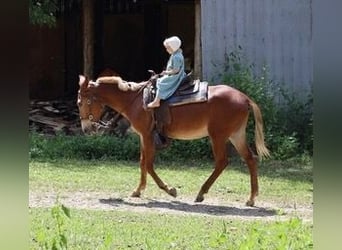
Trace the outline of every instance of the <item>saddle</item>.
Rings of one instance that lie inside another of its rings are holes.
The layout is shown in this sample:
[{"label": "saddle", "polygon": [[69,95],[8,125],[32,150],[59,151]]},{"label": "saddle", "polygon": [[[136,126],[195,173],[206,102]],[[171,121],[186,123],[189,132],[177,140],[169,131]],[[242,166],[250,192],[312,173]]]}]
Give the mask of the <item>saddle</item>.
[{"label": "saddle", "polygon": [[[170,106],[176,106],[207,101],[208,82],[202,82],[198,79],[192,80],[191,72],[185,76],[182,80],[179,86],[176,90],[172,95],[172,96],[165,100],[161,100],[161,106],[155,110],[160,108],[164,102]],[[156,88],[153,83],[152,85],[148,86],[144,89],[143,98],[143,104],[145,111],[147,108],[147,104],[153,100],[156,92]]]},{"label": "saddle", "polygon": [[[165,100],[160,100],[160,107],[152,109],[152,114],[154,118],[155,124],[154,138],[155,144],[157,149],[162,149],[168,147],[170,143],[170,139],[165,135],[164,130],[164,125],[171,124],[171,117],[169,107],[176,106],[184,105],[194,103],[198,103],[207,101],[208,87],[208,82],[202,82],[198,79],[194,80],[192,79],[191,72],[185,76],[177,89],[172,96]],[[143,96],[143,106],[146,111],[147,109],[147,104],[151,102],[155,96],[156,88],[153,83],[144,89]]]},{"label": "saddle", "polygon": [[186,104],[203,102],[207,101],[207,97],[208,83],[206,82],[202,82],[198,79],[194,80],[180,86],[175,92],[172,96],[165,100],[166,104],[167,102],[169,106],[177,106]]}]

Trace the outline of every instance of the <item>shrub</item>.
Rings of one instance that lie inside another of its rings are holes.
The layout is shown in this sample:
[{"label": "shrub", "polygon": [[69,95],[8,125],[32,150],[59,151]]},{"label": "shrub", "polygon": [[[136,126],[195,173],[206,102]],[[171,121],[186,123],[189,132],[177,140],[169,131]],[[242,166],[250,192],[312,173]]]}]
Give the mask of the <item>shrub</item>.
[{"label": "shrub", "polygon": [[170,147],[157,153],[157,157],[161,159],[166,161],[171,160],[173,161],[178,160],[203,160],[212,159],[212,154],[210,142],[206,137],[201,139],[193,140],[189,141],[181,140],[172,140]]},{"label": "shrub", "polygon": [[301,153],[308,152],[311,156],[313,153],[313,99],[312,91],[308,93],[308,94],[305,100],[301,100],[295,93],[291,93],[287,90],[281,88],[281,92],[283,99],[283,104],[279,108],[279,118],[284,124],[284,128],[286,128],[287,134],[293,134],[298,141],[298,146],[302,149]]},{"label": "shrub", "polygon": [[[85,160],[96,159],[123,160],[131,160],[138,161],[140,158],[140,146],[139,137],[135,134],[129,134],[124,137],[119,137],[107,135],[97,136],[69,136],[61,134],[54,136],[47,136],[32,132],[30,135],[30,144],[29,155],[31,159],[46,159],[51,160],[59,158],[70,159],[81,159]],[[159,159],[164,160],[180,161],[189,159],[192,160],[204,159],[203,160],[212,158],[210,143],[208,139],[204,138],[199,140],[188,141],[172,140],[171,145],[166,149],[157,151],[156,157]]]},{"label": "shrub", "polygon": [[61,134],[54,136],[39,135],[33,131],[30,135],[30,146],[29,155],[31,159],[51,159],[62,158],[69,159],[73,158],[78,159],[102,159],[125,160],[139,160],[139,140],[136,134],[132,134],[124,138],[106,135],[108,136],[69,136]]}]

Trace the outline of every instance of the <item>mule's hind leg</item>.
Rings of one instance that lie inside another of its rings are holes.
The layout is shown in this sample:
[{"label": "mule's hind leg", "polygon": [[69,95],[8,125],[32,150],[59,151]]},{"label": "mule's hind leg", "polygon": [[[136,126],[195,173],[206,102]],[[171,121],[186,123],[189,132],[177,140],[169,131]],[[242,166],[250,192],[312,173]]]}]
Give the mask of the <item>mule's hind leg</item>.
[{"label": "mule's hind leg", "polygon": [[228,164],[227,154],[226,147],[226,140],[219,136],[214,137],[211,137],[212,148],[214,156],[215,162],[215,167],[212,173],[202,186],[196,198],[195,202],[202,202],[204,199],[204,194],[206,194],[219,175],[221,174],[224,169]]},{"label": "mule's hind leg", "polygon": [[247,206],[254,206],[255,202],[255,198],[258,194],[258,182],[257,165],[257,161],[256,157],[248,146],[246,138],[245,127],[244,129],[240,129],[240,131],[234,134],[230,137],[230,140],[236,149],[237,151],[244,160],[246,163],[248,167],[250,175],[250,179],[251,191],[250,196],[247,202],[246,203]]}]

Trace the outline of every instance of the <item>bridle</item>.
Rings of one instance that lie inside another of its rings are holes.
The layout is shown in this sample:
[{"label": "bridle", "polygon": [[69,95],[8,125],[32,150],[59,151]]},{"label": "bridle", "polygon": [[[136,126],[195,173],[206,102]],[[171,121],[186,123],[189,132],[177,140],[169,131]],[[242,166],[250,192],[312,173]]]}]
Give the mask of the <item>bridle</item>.
[{"label": "bridle", "polygon": [[[86,103],[88,106],[88,111],[89,109],[88,116],[83,117],[80,115],[79,117],[81,121],[83,120],[87,120],[91,121],[94,125],[97,123],[98,123],[103,126],[107,126],[109,125],[102,121],[101,122],[101,118],[97,121],[93,121],[94,117],[94,116],[91,109],[93,109],[92,108],[91,104],[97,102],[101,105],[102,110],[105,109],[105,105],[103,104],[104,103],[98,100],[100,99],[93,94],[92,93],[88,96],[81,95],[80,90],[78,92],[78,101],[79,99],[81,104],[82,102],[83,101],[81,100],[86,99]],[[126,105],[119,111],[117,111],[118,114],[122,114],[126,109],[134,103],[137,98],[142,90],[153,83],[153,79],[151,78],[135,93],[137,93],[134,97],[131,102]]]},{"label": "bridle", "polygon": [[[99,102],[97,97],[93,96],[95,95],[91,95],[88,97],[84,99],[86,99],[86,103],[88,106],[89,113],[88,111],[88,117],[82,117],[80,114],[80,120],[88,120],[92,122],[93,122],[94,116],[92,113],[91,108],[92,106],[90,105],[94,102]],[[79,90],[78,93],[79,99],[81,104],[82,102],[82,96]],[[105,105],[101,102],[100,101],[101,108],[104,109],[105,107]]]}]

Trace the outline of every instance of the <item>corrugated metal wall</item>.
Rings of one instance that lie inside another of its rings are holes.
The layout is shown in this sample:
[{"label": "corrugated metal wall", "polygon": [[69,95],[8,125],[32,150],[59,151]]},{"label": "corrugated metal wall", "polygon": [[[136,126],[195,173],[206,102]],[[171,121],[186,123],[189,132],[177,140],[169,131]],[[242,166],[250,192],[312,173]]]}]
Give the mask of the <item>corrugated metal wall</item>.
[{"label": "corrugated metal wall", "polygon": [[223,64],[225,59],[225,54],[232,52],[240,45],[250,64],[255,62],[255,73],[260,72],[261,68],[266,64],[269,69],[271,79],[279,83],[284,83],[294,90],[304,92],[311,87],[313,79],[312,44],[312,0],[221,0],[201,0],[201,32],[203,77],[207,80],[212,80],[216,72],[220,72],[218,65]]}]

